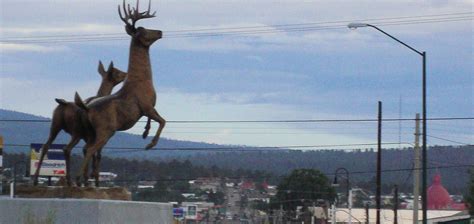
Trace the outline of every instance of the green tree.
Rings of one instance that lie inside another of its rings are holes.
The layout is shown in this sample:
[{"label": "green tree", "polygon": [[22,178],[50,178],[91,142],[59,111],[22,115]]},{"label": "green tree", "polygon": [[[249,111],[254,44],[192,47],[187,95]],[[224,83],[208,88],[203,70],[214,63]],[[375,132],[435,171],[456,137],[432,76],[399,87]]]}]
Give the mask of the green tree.
[{"label": "green tree", "polygon": [[224,203],[225,199],[224,200],[225,194],[223,192],[219,191],[215,192],[211,190],[208,195],[208,200],[209,202],[213,202],[216,205],[222,205]]},{"label": "green tree", "polygon": [[318,170],[312,169],[294,169],[290,175],[286,177],[279,183],[276,196],[272,200],[272,207],[277,208],[282,205],[285,210],[295,210],[297,206],[303,206],[304,203],[315,202],[318,200],[326,200],[333,201],[336,195],[335,189],[331,187],[330,182],[327,177]]},{"label": "green tree", "polygon": [[469,208],[469,213],[472,215],[474,215],[474,169],[471,169],[470,171],[469,192],[466,198]]}]

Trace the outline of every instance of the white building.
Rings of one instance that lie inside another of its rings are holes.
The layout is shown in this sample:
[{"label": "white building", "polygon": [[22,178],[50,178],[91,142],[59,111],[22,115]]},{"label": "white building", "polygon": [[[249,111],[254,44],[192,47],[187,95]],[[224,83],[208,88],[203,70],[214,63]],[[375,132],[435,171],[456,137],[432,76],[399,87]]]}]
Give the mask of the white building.
[{"label": "white building", "polygon": [[[458,220],[468,219],[470,218],[469,214],[465,211],[449,210],[427,210],[428,220],[428,224],[432,224],[449,221]],[[398,217],[397,219],[399,224],[413,224],[413,210],[407,209],[398,209]],[[357,208],[353,208],[351,212],[352,216],[352,223],[366,223],[366,213],[365,209]],[[380,215],[381,213],[381,220],[380,220],[382,224],[394,224],[394,214],[393,210],[387,209],[382,209]],[[336,223],[348,223],[349,213],[347,208],[337,208],[336,215]],[[369,211],[369,223],[376,223],[376,209],[371,208]],[[419,221],[421,224],[422,218],[422,212],[423,211],[419,210]],[[332,220],[331,216],[331,212],[329,212],[329,221]]]}]

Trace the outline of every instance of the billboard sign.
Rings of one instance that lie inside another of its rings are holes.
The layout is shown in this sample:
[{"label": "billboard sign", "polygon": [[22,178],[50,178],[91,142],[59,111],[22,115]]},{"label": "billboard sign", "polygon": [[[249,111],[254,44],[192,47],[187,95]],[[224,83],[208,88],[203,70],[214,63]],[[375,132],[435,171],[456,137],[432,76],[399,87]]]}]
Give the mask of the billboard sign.
[{"label": "billboard sign", "polygon": [[197,219],[197,206],[195,205],[188,205],[187,208],[186,214],[185,218],[188,219],[194,220]]},{"label": "billboard sign", "polygon": [[184,209],[182,208],[173,208],[173,216],[176,218],[183,218],[184,216]]},{"label": "billboard sign", "polygon": [[[48,152],[43,161],[39,175],[40,176],[66,176],[66,164],[63,149],[66,146],[62,144],[52,144]],[[43,144],[35,144],[31,144],[31,148],[30,175],[34,175],[38,166],[39,161]]]}]

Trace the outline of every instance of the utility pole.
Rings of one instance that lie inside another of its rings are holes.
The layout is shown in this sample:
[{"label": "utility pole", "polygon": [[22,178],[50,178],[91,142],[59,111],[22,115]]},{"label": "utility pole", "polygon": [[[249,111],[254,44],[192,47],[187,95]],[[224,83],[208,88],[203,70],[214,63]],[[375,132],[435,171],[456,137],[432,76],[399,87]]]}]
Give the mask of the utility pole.
[{"label": "utility pole", "polygon": [[377,158],[377,162],[376,189],[376,224],[380,224],[380,220],[381,200],[381,153],[382,149],[381,145],[382,137],[382,103],[380,100],[378,103],[378,145]]},{"label": "utility pole", "polygon": [[331,208],[331,212],[332,216],[331,219],[332,221],[331,222],[332,224],[336,224],[336,201],[335,201]]},{"label": "utility pole", "polygon": [[420,135],[420,114],[418,113],[416,114],[415,135],[414,157],[414,182],[413,193],[414,197],[413,208],[413,224],[417,224],[418,222],[419,199],[420,181],[420,171],[421,167],[420,154],[420,147],[419,143]]},{"label": "utility pole", "polygon": [[427,224],[428,217],[427,216],[427,160],[428,162],[427,153],[427,107],[426,92],[427,92],[426,88],[427,84],[426,73],[426,52],[422,52],[423,66],[423,78],[422,84],[423,88],[422,93],[422,122],[423,126],[422,139],[422,168],[423,169],[422,176],[423,176],[422,181],[422,206],[423,224]]},{"label": "utility pole", "polygon": [[0,194],[4,193],[3,192],[3,178],[4,180],[3,171],[3,138],[4,137],[0,136]]},{"label": "utility pole", "polygon": [[352,197],[352,189],[349,189],[348,198],[348,209],[349,213],[348,224],[352,224],[352,208],[353,204]]},{"label": "utility pole", "polygon": [[278,215],[278,224],[283,224],[283,204],[280,204],[280,209]]},{"label": "utility pole", "polygon": [[399,117],[398,130],[398,136],[399,148],[401,151],[402,146],[401,145],[401,139],[402,123],[402,96],[400,93],[399,100],[399,115],[398,119]]},{"label": "utility pole", "polygon": [[370,223],[369,218],[369,202],[366,202],[365,205],[366,220],[366,224],[369,224]]},{"label": "utility pole", "polygon": [[394,205],[393,209],[394,213],[394,218],[393,222],[394,224],[398,224],[398,202],[399,204],[398,197],[398,187],[396,184],[394,187]]}]

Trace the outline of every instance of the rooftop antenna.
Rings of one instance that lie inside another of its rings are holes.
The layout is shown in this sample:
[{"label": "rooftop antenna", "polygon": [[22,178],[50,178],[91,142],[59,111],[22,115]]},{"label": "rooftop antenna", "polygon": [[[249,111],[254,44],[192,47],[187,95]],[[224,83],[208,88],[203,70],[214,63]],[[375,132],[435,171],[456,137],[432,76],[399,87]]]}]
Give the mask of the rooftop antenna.
[{"label": "rooftop antenna", "polygon": [[399,149],[401,149],[402,148],[401,143],[401,138],[402,124],[402,120],[401,122],[402,116],[402,96],[400,93],[399,98],[399,115],[398,136]]}]

